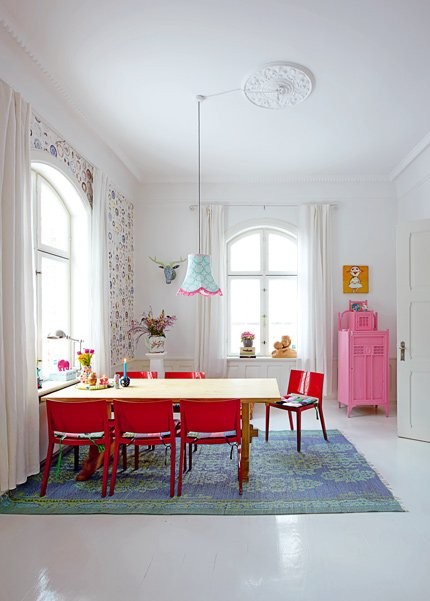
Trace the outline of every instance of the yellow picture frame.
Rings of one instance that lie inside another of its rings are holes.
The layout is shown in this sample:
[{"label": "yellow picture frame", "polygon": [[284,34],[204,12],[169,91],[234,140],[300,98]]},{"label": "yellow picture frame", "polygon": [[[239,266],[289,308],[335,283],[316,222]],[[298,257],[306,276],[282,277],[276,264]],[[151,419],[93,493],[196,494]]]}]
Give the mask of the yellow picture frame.
[{"label": "yellow picture frame", "polygon": [[369,267],[362,265],[343,265],[343,293],[356,294],[364,294],[369,292]]}]

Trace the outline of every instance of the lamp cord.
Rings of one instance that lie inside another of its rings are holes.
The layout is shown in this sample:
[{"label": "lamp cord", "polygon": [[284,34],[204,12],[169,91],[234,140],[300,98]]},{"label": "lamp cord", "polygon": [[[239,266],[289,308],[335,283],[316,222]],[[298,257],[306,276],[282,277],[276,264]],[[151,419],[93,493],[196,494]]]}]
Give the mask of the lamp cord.
[{"label": "lamp cord", "polygon": [[201,252],[201,136],[200,113],[200,108],[201,100],[198,96],[197,100],[198,110],[198,214],[198,233],[199,241],[198,245],[199,255]]}]

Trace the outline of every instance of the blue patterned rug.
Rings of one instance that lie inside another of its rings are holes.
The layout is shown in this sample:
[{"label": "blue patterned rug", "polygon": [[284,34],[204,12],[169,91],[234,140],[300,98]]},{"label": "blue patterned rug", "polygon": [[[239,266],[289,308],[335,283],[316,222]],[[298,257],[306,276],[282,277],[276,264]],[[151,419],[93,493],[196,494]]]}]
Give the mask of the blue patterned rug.
[{"label": "blue patterned rug", "polygon": [[164,451],[160,446],[154,451],[141,451],[139,470],[132,469],[133,461],[131,457],[127,472],[118,471],[114,496],[101,499],[101,476],[99,472],[86,482],[75,482],[72,452],[64,457],[59,478],[55,473],[55,464],[52,468],[46,497],[39,498],[41,474],[30,478],[27,482],[0,499],[0,513],[23,514],[162,514],[251,515],[383,512],[396,512],[404,510],[375,472],[347,439],[337,430],[328,431],[328,443],[324,439],[319,431],[302,431],[302,452],[297,454],[295,431],[272,431],[267,444],[262,436],[252,439],[250,481],[244,483],[242,498],[238,493],[236,456],[230,461],[230,450],[225,445],[201,446],[193,456],[193,470],[184,475],[182,497],[169,498],[169,467],[165,465]]}]

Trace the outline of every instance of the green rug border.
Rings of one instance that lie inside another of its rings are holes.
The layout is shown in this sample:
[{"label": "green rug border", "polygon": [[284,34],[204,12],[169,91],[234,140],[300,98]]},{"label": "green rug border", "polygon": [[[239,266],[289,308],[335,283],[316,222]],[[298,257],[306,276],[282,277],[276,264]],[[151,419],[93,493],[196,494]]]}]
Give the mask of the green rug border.
[{"label": "green rug border", "polygon": [[[130,501],[108,496],[88,501],[62,499],[51,500],[47,497],[26,499],[24,498],[14,499],[14,490],[0,497],[0,514],[27,515],[179,515],[253,516],[260,515],[322,515],[326,514],[404,512],[406,511],[395,497],[387,484],[377,471],[349,439],[338,429],[327,431],[330,444],[330,435],[342,435],[353,447],[379,479],[392,498],[377,498],[373,500],[352,498],[325,500],[323,510],[320,501],[308,500],[285,500],[253,501],[246,498],[247,482],[243,486],[243,496],[224,502],[207,500],[199,498],[197,507],[190,511],[190,501],[193,497],[184,492],[182,497],[169,497],[164,500],[148,500]],[[302,432],[302,437],[315,434],[318,430],[307,430]]]}]

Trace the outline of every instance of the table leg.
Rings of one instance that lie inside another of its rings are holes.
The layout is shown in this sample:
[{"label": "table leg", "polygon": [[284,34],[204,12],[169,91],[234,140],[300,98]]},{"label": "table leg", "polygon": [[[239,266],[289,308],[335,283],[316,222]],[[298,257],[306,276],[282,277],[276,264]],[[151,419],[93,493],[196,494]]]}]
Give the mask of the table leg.
[{"label": "table leg", "polygon": [[250,445],[250,408],[248,402],[242,402],[242,474],[244,482],[249,480]]}]

